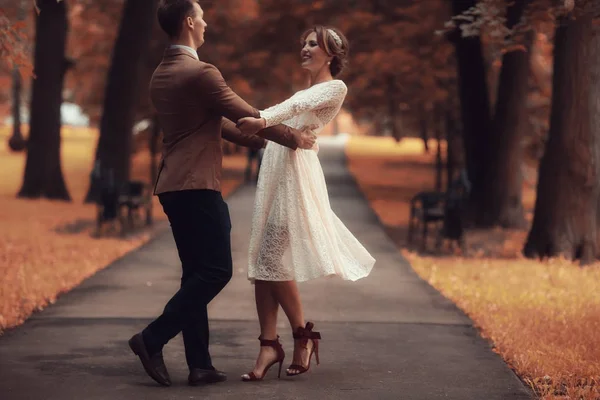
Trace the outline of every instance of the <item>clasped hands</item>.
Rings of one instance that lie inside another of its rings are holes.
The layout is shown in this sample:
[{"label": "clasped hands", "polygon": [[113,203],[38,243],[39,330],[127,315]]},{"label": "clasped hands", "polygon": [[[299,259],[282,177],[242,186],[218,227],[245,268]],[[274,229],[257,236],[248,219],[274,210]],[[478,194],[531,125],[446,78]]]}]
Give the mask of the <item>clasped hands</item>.
[{"label": "clasped hands", "polygon": [[[266,122],[264,118],[245,117],[238,120],[236,126],[242,133],[249,135],[254,135],[261,130],[266,128]],[[302,128],[299,133],[294,133],[296,143],[300,149],[311,149],[315,145],[316,137],[314,131],[318,127],[315,125],[310,125]]]}]

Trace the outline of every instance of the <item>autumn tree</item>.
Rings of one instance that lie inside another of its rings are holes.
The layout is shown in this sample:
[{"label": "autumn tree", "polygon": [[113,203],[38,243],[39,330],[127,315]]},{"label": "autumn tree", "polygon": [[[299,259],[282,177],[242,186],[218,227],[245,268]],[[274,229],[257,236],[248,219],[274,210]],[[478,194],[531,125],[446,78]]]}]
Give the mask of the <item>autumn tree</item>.
[{"label": "autumn tree", "polygon": [[458,100],[455,95],[451,95],[444,109],[444,128],[446,136],[447,145],[446,156],[446,189],[448,189],[451,182],[455,179],[459,172],[465,168],[464,148],[459,113]]},{"label": "autumn tree", "polygon": [[22,112],[24,86],[24,81],[31,77],[32,67],[30,52],[33,30],[27,18],[27,9],[33,10],[32,3],[25,0],[20,0],[0,5],[0,78],[3,82],[0,88],[0,116],[8,111],[3,105],[10,104],[13,123],[12,128],[12,133],[8,141],[9,148],[13,151],[24,151],[26,146],[26,141],[23,135],[21,118]]},{"label": "autumn tree", "polygon": [[23,151],[26,147],[26,142],[22,132],[21,121],[22,83],[22,79],[18,68],[14,67],[12,73],[12,94],[11,98],[12,102],[12,111],[13,125],[12,134],[8,142],[9,148],[13,151]]},{"label": "autumn tree", "polygon": [[[598,0],[589,2],[575,1],[575,11],[558,19],[554,42],[554,69],[550,129],[544,155],[540,164],[534,218],[523,252],[528,257],[551,257],[561,255],[569,259],[581,259],[581,263],[588,263],[596,258],[598,203],[600,191],[600,126],[599,122],[600,100],[598,89],[600,84],[600,37],[592,22],[594,14],[585,11],[586,4],[595,13],[600,10]],[[577,12],[579,6],[585,10]]]},{"label": "autumn tree", "polygon": [[[531,47],[533,38],[533,32],[530,27],[523,34],[523,38],[519,40],[523,47],[505,53],[502,59],[490,140],[491,144],[487,166],[487,175],[484,181],[485,195],[478,223],[484,226],[493,226],[497,225],[508,228],[519,228],[525,225],[524,213],[522,201],[522,176],[521,167],[523,160],[523,152],[522,139],[529,126],[528,108],[526,102],[528,97]],[[516,2],[507,0],[506,23],[507,30],[513,30],[521,22],[526,8],[531,1],[525,0]]]},{"label": "autumn tree", "polygon": [[[69,23],[66,51],[70,58],[76,62],[76,67],[65,76],[63,96],[65,101],[78,104],[89,117],[92,125],[98,125],[101,115],[108,68],[110,64],[111,53],[114,46],[118,26],[113,22],[119,20],[122,12],[124,0],[78,0],[67,2],[67,16]],[[9,74],[13,65],[17,65],[24,80],[30,76],[32,68],[30,57],[30,51],[33,47],[34,32],[29,17],[20,24],[18,15],[22,6],[29,10],[34,9],[30,0],[0,0],[0,69],[0,79]],[[0,100],[8,99],[5,104],[9,104],[10,95],[9,86],[0,85]],[[26,90],[29,81],[23,81]],[[4,111],[0,102],[0,114]]]},{"label": "autumn tree", "polygon": [[[272,0],[254,1],[224,0],[217,3],[208,3],[205,12],[209,27],[206,33],[207,44],[198,51],[202,60],[216,64],[234,90],[253,105],[260,108],[269,106],[290,96],[294,92],[307,86],[306,74],[300,67],[299,55],[301,47],[299,36],[305,30],[317,24],[332,25],[342,30],[350,40],[350,66],[340,77],[351,87],[343,107],[351,111],[355,119],[370,121],[379,126],[388,126],[397,139],[404,133],[401,121],[412,117],[420,105],[430,104],[427,110],[433,110],[433,104],[446,101],[449,82],[443,75],[456,75],[447,65],[453,49],[448,45],[444,46],[444,39],[436,36],[435,31],[451,15],[444,1],[433,0],[428,2],[408,1],[399,3],[361,0],[349,3],[331,2],[305,2],[298,0],[283,2]],[[243,45],[238,45],[240,35],[245,38]],[[401,110],[413,110],[403,115]],[[429,119],[432,115],[426,114],[424,118]]]},{"label": "autumn tree", "polygon": [[[525,0],[516,2],[505,0],[482,0],[469,4],[459,1],[455,4],[464,6],[462,12],[455,15],[451,25],[460,29],[461,40],[475,40],[480,37],[485,47],[489,68],[486,72],[489,91],[494,97],[489,99],[496,106],[489,132],[478,135],[479,145],[473,147],[469,146],[469,129],[465,126],[465,150],[477,153],[482,163],[477,170],[476,178],[469,174],[473,181],[473,194],[471,200],[473,207],[472,222],[481,227],[499,226],[516,228],[525,226],[521,196],[522,190],[522,168],[525,142],[540,141],[543,127],[544,102],[539,100],[541,96],[549,96],[539,84],[546,85],[537,79],[537,87],[532,94],[530,81],[532,44],[535,30],[545,31],[548,24],[555,22],[550,18],[563,12],[562,2],[550,0]],[[463,118],[481,119],[477,112],[470,112]],[[527,104],[532,95],[536,96],[535,105]],[[461,97],[461,104],[465,110],[465,99]],[[535,71],[536,78],[540,78],[539,69]],[[539,68],[539,51],[536,64]],[[499,72],[496,64],[501,65]],[[529,124],[533,121],[535,126]]]},{"label": "autumn tree", "polygon": [[440,1],[372,2],[360,1],[343,17],[338,18],[341,28],[347,32],[351,42],[351,66],[344,78],[353,88],[344,105],[357,117],[375,115],[386,120],[390,132],[397,140],[413,133],[406,126],[415,126],[423,137],[436,136],[438,125],[431,122],[439,116],[434,115],[434,110],[440,110],[439,105],[446,104],[450,91],[454,85],[455,74],[451,67],[453,52],[449,42],[434,33],[451,14],[446,2]]},{"label": "autumn tree", "polygon": [[119,21],[122,15],[124,0],[78,0],[70,7],[69,18],[71,26],[68,42],[69,55],[77,60],[77,67],[68,75],[65,83],[67,95],[70,101],[79,105],[89,118],[92,125],[98,126],[103,112],[104,99],[112,52],[114,48],[118,31],[118,24],[114,21]]},{"label": "autumn tree", "polygon": [[61,131],[61,110],[63,83],[65,74],[70,65],[65,56],[65,49],[68,26],[66,5],[64,1],[48,0],[37,0],[36,4],[40,14],[36,17],[36,26],[34,60],[34,68],[35,78],[32,84],[30,128],[27,150],[27,157],[22,187],[17,196],[30,198],[45,197],[52,199],[71,200],[66,187],[62,172],[60,156]]},{"label": "autumn tree", "polygon": [[[141,81],[139,72],[142,61],[150,40],[150,36],[155,18],[156,0],[127,0],[124,6],[117,38],[112,55],[112,60],[108,73],[107,83],[103,103],[103,112],[100,124],[100,135],[96,151],[96,159],[100,164],[101,168],[113,171],[115,180],[120,183],[129,180],[131,154],[132,150],[132,132],[137,102],[139,98]],[[91,184],[86,200],[93,201],[98,188]]]},{"label": "autumn tree", "polygon": [[[301,48],[299,38],[300,34],[311,25],[311,14],[320,11],[327,15],[323,2],[318,4],[305,3],[295,0],[286,3],[275,0],[254,1],[232,0],[225,0],[212,6],[207,12],[209,27],[206,34],[207,44],[201,48],[199,52],[203,59],[214,64],[220,69],[227,81],[238,94],[256,108],[265,108],[288,97],[295,91],[305,87],[304,73],[300,67],[299,54]],[[245,38],[243,45],[237,38],[241,36]]]},{"label": "autumn tree", "polygon": [[[460,21],[452,35],[452,39],[455,45],[458,71],[458,83],[463,134],[463,140],[465,148],[466,166],[470,182],[471,180],[470,207],[471,216],[476,223],[484,211],[485,192],[486,186],[485,181],[488,176],[488,157],[490,149],[490,136],[491,118],[485,66],[480,37],[475,35],[466,35],[459,30],[464,29]],[[476,0],[453,0],[452,4],[454,15],[459,15],[476,5]]]},{"label": "autumn tree", "polygon": [[[13,61],[12,70],[12,90],[11,94],[13,126],[12,134],[8,142],[9,148],[13,151],[21,151],[25,150],[26,142],[23,136],[21,123],[22,105],[22,77],[18,61]],[[24,35],[21,30],[25,25],[25,16],[26,8],[24,0],[17,3],[16,23],[10,27],[14,30],[18,28],[10,38],[16,42],[12,46],[19,46],[24,40]]]}]

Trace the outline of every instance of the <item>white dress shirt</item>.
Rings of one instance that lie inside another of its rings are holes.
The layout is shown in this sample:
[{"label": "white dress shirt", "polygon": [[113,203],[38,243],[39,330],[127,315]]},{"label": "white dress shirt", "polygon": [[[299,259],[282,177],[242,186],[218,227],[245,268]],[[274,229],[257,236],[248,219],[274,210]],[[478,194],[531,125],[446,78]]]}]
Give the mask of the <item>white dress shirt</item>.
[{"label": "white dress shirt", "polygon": [[177,48],[182,49],[186,51],[191,55],[198,60],[199,60],[199,58],[196,51],[192,48],[188,46],[184,45],[170,45],[171,50],[172,49]]}]

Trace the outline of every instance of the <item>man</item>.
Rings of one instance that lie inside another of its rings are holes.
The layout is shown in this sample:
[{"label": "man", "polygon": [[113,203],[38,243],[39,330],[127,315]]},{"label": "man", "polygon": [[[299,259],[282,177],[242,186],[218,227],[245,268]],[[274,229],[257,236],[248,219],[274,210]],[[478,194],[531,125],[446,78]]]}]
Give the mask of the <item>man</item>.
[{"label": "man", "polygon": [[203,10],[196,0],[162,0],[157,12],[160,25],[170,38],[171,44],[153,75],[150,85],[150,95],[164,133],[163,156],[155,188],[157,194],[170,223],[182,265],[181,287],[166,305],[162,314],[142,331],[131,338],[129,344],[133,352],[138,355],[148,375],[162,385],[169,386],[171,381],[163,360],[162,348],[173,337],[182,331],[187,363],[190,370],[187,383],[194,385],[225,381],[226,375],[213,367],[208,349],[209,335],[207,305],[228,283],[232,275],[232,260],[230,244],[231,223],[228,208],[220,193],[222,153],[221,136],[235,143],[258,149],[265,146],[265,138],[290,148],[311,148],[316,140],[311,131],[299,131],[280,125],[258,132],[263,137],[242,134],[232,122],[248,116],[259,117],[259,112],[247,104],[228,87],[216,67],[199,61],[196,51],[204,42],[204,32],[207,26],[203,18]]}]

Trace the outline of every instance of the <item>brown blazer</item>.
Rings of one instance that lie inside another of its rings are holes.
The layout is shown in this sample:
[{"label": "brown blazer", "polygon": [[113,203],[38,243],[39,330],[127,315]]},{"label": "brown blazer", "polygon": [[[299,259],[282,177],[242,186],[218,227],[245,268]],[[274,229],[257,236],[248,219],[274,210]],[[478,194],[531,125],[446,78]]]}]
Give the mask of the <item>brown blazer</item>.
[{"label": "brown blazer", "polygon": [[242,134],[231,121],[250,116],[259,117],[259,112],[244,101],[229,88],[217,68],[210,64],[199,61],[185,50],[177,48],[166,50],[162,61],[153,74],[150,84],[150,96],[163,132],[163,154],[154,191],[155,194],[192,189],[208,189],[221,191],[222,149],[221,137],[236,144],[257,149],[265,146],[265,138],[295,150],[297,146],[294,136],[295,129],[282,125],[265,129],[257,134],[261,136]]}]

